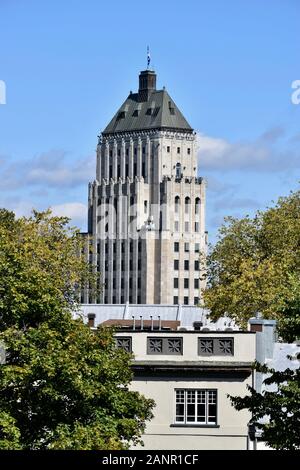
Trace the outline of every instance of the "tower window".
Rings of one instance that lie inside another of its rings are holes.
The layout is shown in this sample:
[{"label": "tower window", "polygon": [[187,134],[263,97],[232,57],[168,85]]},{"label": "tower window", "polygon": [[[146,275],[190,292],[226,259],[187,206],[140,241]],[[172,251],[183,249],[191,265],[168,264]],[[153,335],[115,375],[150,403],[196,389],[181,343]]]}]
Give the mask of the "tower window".
[{"label": "tower window", "polygon": [[184,260],[184,270],[189,270],[189,260]]},{"label": "tower window", "polygon": [[185,289],[189,288],[189,279],[188,278],[184,278],[184,287]]},{"label": "tower window", "polygon": [[197,289],[199,288],[199,279],[197,278],[195,279],[194,280],[194,288]]},{"label": "tower window", "polygon": [[179,270],[179,260],[174,260],[174,270]]},{"label": "tower window", "polygon": [[174,252],[179,252],[179,242],[174,242]]},{"label": "tower window", "polygon": [[188,148],[187,149],[187,154],[190,155],[190,150],[192,149]]},{"label": "tower window", "polygon": [[173,299],[173,304],[176,305],[178,304],[178,296],[174,296]]},{"label": "tower window", "polygon": [[174,226],[174,230],[175,232],[179,232],[179,222],[177,221],[175,221]]},{"label": "tower window", "polygon": [[195,203],[195,214],[199,214],[200,212],[200,198],[196,198]]},{"label": "tower window", "polygon": [[200,243],[195,243],[195,252],[198,253],[200,252]]},{"label": "tower window", "polygon": [[170,153],[170,146],[167,146],[167,153]]},{"label": "tower window", "polygon": [[185,243],[184,246],[184,250],[185,252],[189,252],[189,243]]},{"label": "tower window", "polygon": [[177,147],[177,154],[180,154],[180,147]]},{"label": "tower window", "polygon": [[190,209],[190,205],[191,201],[189,197],[186,197],[185,200],[185,213],[188,214],[189,214]]},{"label": "tower window", "polygon": [[181,197],[177,196],[175,198],[175,213],[179,213],[180,202],[180,198]]},{"label": "tower window", "polygon": [[188,305],[189,303],[189,299],[186,295],[184,298],[184,305]]},{"label": "tower window", "polygon": [[173,282],[174,288],[178,288],[179,284],[179,279],[178,278],[174,278]]},{"label": "tower window", "polygon": [[199,227],[200,229],[199,223],[200,222],[195,222],[195,232],[199,232]]},{"label": "tower window", "polygon": [[195,271],[199,271],[199,262],[197,259],[194,264],[195,266]]},{"label": "tower window", "polygon": [[180,179],[181,177],[181,165],[182,164],[178,163],[176,165],[175,176],[176,174],[176,179]]}]

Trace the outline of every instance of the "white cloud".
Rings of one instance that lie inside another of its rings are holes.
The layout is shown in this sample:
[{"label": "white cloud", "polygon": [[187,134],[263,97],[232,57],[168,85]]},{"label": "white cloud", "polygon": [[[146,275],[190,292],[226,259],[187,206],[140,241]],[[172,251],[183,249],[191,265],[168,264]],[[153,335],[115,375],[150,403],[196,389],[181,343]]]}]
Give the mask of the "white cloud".
[{"label": "white cloud", "polygon": [[73,223],[81,228],[86,228],[87,218],[87,205],[77,202],[71,202],[69,203],[65,203],[51,206],[51,208],[53,215],[66,217],[70,218]]},{"label": "white cloud", "polygon": [[198,157],[201,173],[206,170],[220,170],[224,171],[237,170],[241,170],[275,172],[279,172],[296,168],[300,168],[300,152],[296,152],[287,146],[282,150],[273,146],[284,133],[280,127],[269,130],[263,134],[253,142],[238,142],[232,143],[224,139],[212,137],[199,133],[197,137]]},{"label": "white cloud", "polygon": [[44,188],[49,187],[61,189],[68,188],[74,188],[82,185],[86,185],[90,180],[94,178],[95,170],[95,156],[88,156],[77,161],[71,158],[66,152],[59,150],[53,150],[41,154],[35,157],[22,160],[23,161],[14,161],[7,157],[1,158],[2,170],[2,177],[0,183],[0,188],[7,189],[36,186]]}]

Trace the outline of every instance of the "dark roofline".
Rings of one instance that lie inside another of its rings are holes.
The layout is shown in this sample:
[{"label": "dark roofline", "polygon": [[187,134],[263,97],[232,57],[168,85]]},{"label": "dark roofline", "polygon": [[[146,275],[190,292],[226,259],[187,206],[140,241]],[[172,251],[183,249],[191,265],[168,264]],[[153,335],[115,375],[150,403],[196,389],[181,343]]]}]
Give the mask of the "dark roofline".
[{"label": "dark roofline", "polygon": [[123,135],[133,133],[141,132],[158,131],[164,131],[179,132],[191,134],[194,133],[194,129],[178,128],[163,127],[160,127],[156,128],[152,128],[132,129],[124,131],[108,132],[104,132],[103,130],[102,135],[104,136],[108,136]]}]

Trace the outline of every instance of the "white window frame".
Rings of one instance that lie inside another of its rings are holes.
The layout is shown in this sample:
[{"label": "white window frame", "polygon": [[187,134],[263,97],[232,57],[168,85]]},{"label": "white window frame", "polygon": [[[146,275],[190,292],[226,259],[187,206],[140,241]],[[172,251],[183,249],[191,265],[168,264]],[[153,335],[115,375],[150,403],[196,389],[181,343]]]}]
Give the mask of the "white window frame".
[{"label": "white window frame", "polygon": [[[218,394],[217,389],[190,389],[177,388],[175,391],[175,408],[174,421],[175,425],[190,426],[216,426],[218,423]],[[194,417],[194,421],[187,421],[187,403],[188,392],[195,392],[195,401],[194,405],[195,409]],[[177,392],[184,392],[184,410],[183,421],[177,420],[176,404],[178,404],[177,399]],[[204,421],[199,421],[197,411],[198,397],[201,393],[205,393],[205,417]],[[214,417],[214,421],[209,421],[209,401],[211,392],[213,395],[216,407],[216,412]]]}]

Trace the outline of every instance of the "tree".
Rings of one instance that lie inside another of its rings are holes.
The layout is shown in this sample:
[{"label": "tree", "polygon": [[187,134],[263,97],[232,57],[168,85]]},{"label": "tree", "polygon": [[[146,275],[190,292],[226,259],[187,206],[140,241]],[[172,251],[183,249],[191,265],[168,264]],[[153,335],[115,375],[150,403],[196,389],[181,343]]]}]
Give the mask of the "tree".
[{"label": "tree", "polygon": [[300,335],[300,191],[292,192],[288,197],[280,198],[275,206],[264,211],[258,211],[254,218],[247,217],[240,219],[228,217],[219,231],[219,239],[207,257],[205,274],[208,282],[208,287],[203,293],[205,307],[210,309],[212,318],[216,319],[226,313],[244,328],[249,318],[259,312],[266,318],[277,319],[279,332],[282,338],[287,341]]},{"label": "tree", "polygon": [[254,423],[257,428],[262,430],[262,438],[266,443],[270,447],[277,450],[300,450],[300,369],[293,370],[287,369],[281,372],[256,363],[255,368],[257,372],[268,374],[268,377],[263,381],[266,386],[272,386],[272,390],[267,390],[262,393],[258,393],[253,387],[247,386],[251,394],[242,398],[230,396],[230,400],[237,410],[248,409],[252,414],[251,423]]},{"label": "tree", "polygon": [[[240,219],[228,217],[219,232],[219,240],[207,257],[206,274],[208,287],[204,294],[204,303],[211,311],[211,316],[215,319],[227,313],[231,317],[242,327],[246,327],[249,318],[260,312],[267,318],[276,319],[279,333],[283,341],[292,342],[300,335],[300,191],[293,192],[287,197],[280,198],[275,206],[264,211],[258,211],[254,218],[247,217]],[[263,431],[262,437],[270,447],[277,449],[300,449],[299,411],[300,404],[299,369],[295,371],[289,369],[279,372],[256,363],[254,369],[258,372],[268,374],[264,385],[272,385],[273,389],[258,393],[253,387],[248,387],[250,395],[243,397],[229,397],[237,410],[247,409],[252,412],[252,422]]]},{"label": "tree", "polygon": [[82,257],[78,256],[82,248],[82,243],[77,231],[68,227],[68,219],[52,217],[50,213],[34,213],[32,217],[16,220],[11,212],[0,210],[0,344],[5,346],[6,360],[0,367],[0,449],[126,449],[130,444],[139,442],[147,420],[151,418],[154,403],[136,392],[127,390],[132,378],[130,355],[121,350],[116,349],[112,331],[107,329],[91,330],[84,324],[81,318],[73,319],[72,315],[77,305],[78,287],[87,281],[92,289],[96,281],[95,276]]}]

